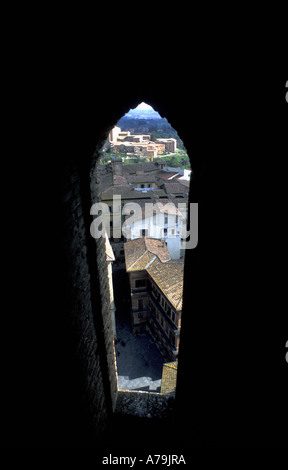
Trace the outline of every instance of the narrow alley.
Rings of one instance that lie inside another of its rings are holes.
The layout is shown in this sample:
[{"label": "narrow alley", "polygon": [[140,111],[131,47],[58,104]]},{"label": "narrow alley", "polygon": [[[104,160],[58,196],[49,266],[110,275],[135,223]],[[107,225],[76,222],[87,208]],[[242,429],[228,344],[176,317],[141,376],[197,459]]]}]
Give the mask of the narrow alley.
[{"label": "narrow alley", "polygon": [[125,263],[120,263],[117,267],[116,263],[113,267],[113,277],[114,297],[116,308],[116,322],[117,338],[115,341],[115,348],[117,361],[118,383],[119,389],[149,391],[160,392],[161,385],[162,369],[164,361],[154,341],[147,333],[132,335],[130,316],[131,303],[130,302],[130,292],[129,279],[125,269]]}]

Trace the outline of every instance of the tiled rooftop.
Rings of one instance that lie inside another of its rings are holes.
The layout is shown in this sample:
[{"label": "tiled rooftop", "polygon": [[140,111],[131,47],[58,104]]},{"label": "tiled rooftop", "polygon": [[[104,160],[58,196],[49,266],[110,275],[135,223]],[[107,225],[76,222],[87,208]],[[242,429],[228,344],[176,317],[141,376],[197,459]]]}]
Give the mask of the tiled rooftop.
[{"label": "tiled rooftop", "polygon": [[189,189],[190,185],[190,181],[184,180],[185,179],[180,179],[176,182],[178,182],[183,185]]},{"label": "tiled rooftop", "polygon": [[[151,196],[150,191],[142,192],[146,190],[145,189],[137,191],[134,187],[130,185],[131,186],[109,186],[106,190],[102,192],[101,199],[103,201],[112,200],[114,195],[120,195],[122,199],[142,199],[147,198],[151,200]],[[153,192],[153,196],[157,195],[160,197],[165,197],[167,193],[160,189],[154,189]]]},{"label": "tiled rooftop", "polygon": [[114,185],[128,186],[128,184],[126,178],[123,176],[118,175],[114,175],[113,179]]},{"label": "tiled rooftop", "polygon": [[157,163],[153,162],[139,162],[141,163],[133,164],[127,164],[123,165],[123,169],[124,173],[129,174],[136,174],[136,171],[150,172],[152,171],[159,170],[159,166]]},{"label": "tiled rooftop", "polygon": [[170,260],[171,259],[166,243],[161,240],[149,238],[144,238],[146,249],[152,253],[158,256],[161,262],[165,262]]},{"label": "tiled rooftop", "polygon": [[[100,200],[112,200],[113,195],[120,195],[122,199],[134,200],[147,199],[167,198],[167,194],[171,200],[175,194],[188,195],[189,187],[189,183],[181,180],[177,180],[177,176],[171,180],[166,179],[178,173],[172,172],[168,172],[161,170],[159,164],[152,162],[142,162],[135,164],[123,164],[123,176],[117,175],[112,176],[112,165],[99,166],[99,175],[101,182],[102,195]],[[153,188],[153,194],[146,187],[138,191],[134,190],[134,183],[156,183],[157,187]]]},{"label": "tiled rooftop", "polygon": [[156,284],[176,310],[182,310],[183,285],[184,267],[183,259],[177,260],[171,260],[166,244],[159,240],[146,238],[141,238],[124,243],[126,267],[126,272],[132,272],[142,270],[146,270]]},{"label": "tiled rooftop", "polygon": [[113,179],[112,170],[111,172],[107,172],[107,169],[106,172],[102,171],[101,174],[99,171],[99,175],[101,183],[102,192],[113,185]]},{"label": "tiled rooftop", "polygon": [[177,361],[173,362],[163,364],[162,378],[161,385],[161,394],[168,394],[175,393],[177,380],[177,369],[178,365]]},{"label": "tiled rooftop", "polygon": [[153,174],[145,174],[141,175],[127,175],[127,177],[126,178],[129,183],[148,183],[155,182],[155,178],[154,178]]},{"label": "tiled rooftop", "polygon": [[126,265],[126,271],[135,271],[147,269],[150,263],[158,256],[163,262],[167,261],[171,259],[166,245],[161,240],[155,239],[143,238],[140,238],[127,242],[124,245]]},{"label": "tiled rooftop", "polygon": [[153,280],[176,310],[182,310],[183,290],[184,264],[182,260],[171,260],[166,263],[162,263],[157,257],[154,262],[147,268],[147,271]]},{"label": "tiled rooftop", "polygon": [[172,193],[170,194],[184,193],[188,193],[189,189],[189,188],[177,181],[178,182],[167,182],[163,185],[167,194]]}]

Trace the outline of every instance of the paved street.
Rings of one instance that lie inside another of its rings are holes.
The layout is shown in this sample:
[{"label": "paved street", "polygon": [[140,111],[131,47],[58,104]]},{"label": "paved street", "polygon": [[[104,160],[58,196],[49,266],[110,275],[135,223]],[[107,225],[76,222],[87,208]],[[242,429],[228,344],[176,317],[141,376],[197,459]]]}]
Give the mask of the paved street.
[{"label": "paved street", "polygon": [[118,381],[119,389],[155,391],[160,392],[162,372],[162,368],[164,361],[155,344],[147,334],[132,335],[130,321],[130,291],[128,275],[125,270],[125,264],[123,263],[118,266],[113,266],[113,279],[114,293],[116,308],[116,322],[117,338],[115,345],[117,361]]}]

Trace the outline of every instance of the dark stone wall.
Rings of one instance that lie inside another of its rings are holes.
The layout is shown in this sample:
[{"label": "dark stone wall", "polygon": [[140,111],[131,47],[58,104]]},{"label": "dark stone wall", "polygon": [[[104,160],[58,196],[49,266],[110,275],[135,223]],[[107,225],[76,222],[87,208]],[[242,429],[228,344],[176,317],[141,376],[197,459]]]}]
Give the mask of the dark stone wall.
[{"label": "dark stone wall", "polygon": [[[118,440],[127,447],[136,443],[139,433],[147,451],[157,440],[167,446],[167,425],[158,421],[155,429],[148,419],[143,427],[140,418],[134,421],[118,414],[116,422],[112,412],[117,392],[114,371],[114,355],[109,315],[103,243],[90,237],[90,206],[99,196],[99,182],[91,181],[97,153],[111,128],[125,112],[142,101],[148,102],[177,130],[189,154],[193,171],[189,201],[199,201],[199,245],[186,253],[184,300],[175,415],[169,425],[173,427],[173,446],[168,442],[169,450],[220,447],[271,446],[287,442],[285,432],[287,390],[285,354],[286,333],[282,309],[273,293],[274,258],[280,255],[278,245],[273,247],[263,238],[269,228],[265,222],[267,201],[280,200],[271,179],[264,185],[262,155],[273,155],[279,150],[284,128],[274,99],[264,103],[254,95],[260,82],[252,79],[234,104],[235,83],[224,74],[212,81],[218,92],[212,93],[210,73],[198,66],[198,76],[187,73],[150,76],[108,80],[105,67],[84,69],[75,76],[67,69],[61,70],[58,64],[56,81],[45,78],[34,87],[33,121],[22,111],[31,107],[31,93],[26,106],[16,106],[18,123],[27,123],[21,140],[15,130],[19,148],[3,172],[10,186],[6,196],[9,206],[5,220],[7,241],[2,244],[5,257],[5,313],[2,325],[2,378],[1,417],[2,445],[13,447],[73,448],[115,446]],[[279,204],[274,204],[274,222],[280,213]],[[278,191],[283,187],[278,173]]]},{"label": "dark stone wall", "polygon": [[[105,255],[105,248],[103,240],[99,240],[99,246],[93,246],[89,239],[89,233],[85,223],[79,172],[73,167],[67,174],[66,181],[67,185],[63,200],[64,231],[65,249],[66,279],[67,319],[70,323],[76,364],[81,372],[82,380],[80,387],[81,404],[87,421],[96,433],[103,431],[111,405],[111,394],[109,389],[108,376],[109,367],[106,358],[105,339],[103,335],[103,330],[108,334],[112,327],[104,324],[110,305],[107,296],[107,287],[104,280],[107,275]],[[95,305],[102,306],[102,310],[94,309]],[[99,263],[95,262],[97,254]]]}]

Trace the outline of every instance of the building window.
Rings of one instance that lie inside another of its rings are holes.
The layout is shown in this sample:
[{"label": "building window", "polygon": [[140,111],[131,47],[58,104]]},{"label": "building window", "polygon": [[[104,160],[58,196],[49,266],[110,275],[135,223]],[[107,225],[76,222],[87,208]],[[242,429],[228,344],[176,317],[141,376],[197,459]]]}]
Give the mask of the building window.
[{"label": "building window", "polygon": [[164,216],[164,223],[167,224],[168,224],[168,216],[166,213]]},{"label": "building window", "polygon": [[146,282],[145,279],[137,279],[135,282],[135,286],[136,288],[140,287],[144,287],[146,286]]},{"label": "building window", "polygon": [[146,229],[142,229],[141,232],[141,236],[144,237],[148,235],[148,230]]},{"label": "building window", "polygon": [[143,310],[143,299],[138,299],[138,308],[139,310]]},{"label": "building window", "polygon": [[164,228],[163,232],[164,236],[167,236],[167,228]]}]

